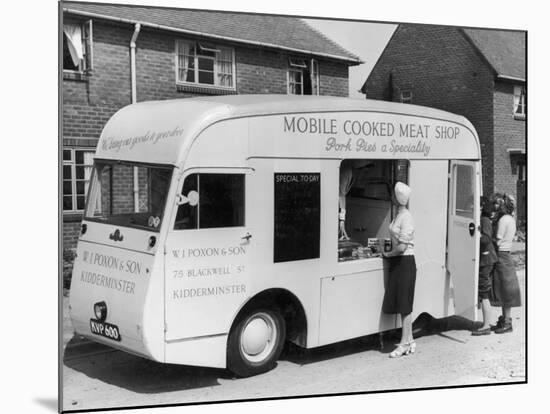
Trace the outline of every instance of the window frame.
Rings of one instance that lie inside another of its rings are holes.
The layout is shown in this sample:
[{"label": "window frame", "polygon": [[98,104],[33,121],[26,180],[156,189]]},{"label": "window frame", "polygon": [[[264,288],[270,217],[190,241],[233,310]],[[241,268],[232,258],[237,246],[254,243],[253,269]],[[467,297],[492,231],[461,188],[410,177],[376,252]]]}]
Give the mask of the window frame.
[{"label": "window frame", "polygon": [[[63,158],[64,154],[62,152],[62,163],[61,182],[62,186],[61,190],[62,204],[62,213],[83,213],[86,208],[87,193],[89,189],[89,185],[91,180],[91,172],[93,171],[94,161],[94,156],[91,160],[91,164],[76,164],[76,152],[79,151],[91,153],[95,156],[95,148],[83,147],[63,147],[61,151],[70,151],[71,156],[70,160],[66,160]],[[63,185],[66,180],[63,173],[63,167],[70,166],[71,170],[71,175],[70,179],[71,183],[71,209],[64,209],[64,199],[66,196],[63,190]],[[84,181],[84,205],[82,209],[78,209],[77,181]],[[76,174],[76,166],[80,166],[84,167],[84,171],[86,171],[86,167],[89,168],[90,174],[87,180],[85,178],[81,179],[77,179]]]},{"label": "window frame", "polygon": [[[454,164],[452,172],[454,179],[452,215],[469,220],[473,220],[475,216],[475,206],[474,202],[475,190],[475,179],[476,173],[475,169],[472,165],[462,164]],[[459,208],[459,201],[460,201],[464,201],[462,198],[459,200],[459,190],[464,188],[459,186],[464,184],[468,184],[467,190],[470,190],[466,199],[467,203],[471,196],[472,205],[467,205],[466,208]],[[464,171],[468,171],[468,176],[463,175]],[[467,177],[467,181],[463,179]]]},{"label": "window frame", "polygon": [[[303,70],[294,68],[289,68],[287,74],[287,94],[294,95],[304,95],[304,75]],[[292,92],[292,87],[293,85],[295,90],[296,86],[296,85],[300,85],[300,94]],[[296,82],[292,80],[294,79],[292,75],[292,74],[299,74],[300,76],[300,82]]]},{"label": "window frame", "polygon": [[[320,86],[319,63],[317,59],[311,58],[308,63],[307,59],[302,58],[288,57],[287,82],[287,94],[292,95],[305,95],[304,90],[306,75],[309,75],[311,87],[311,94],[306,94],[313,96],[320,96]],[[297,85],[297,84],[301,85],[301,94],[293,93],[292,90],[291,85]],[[292,75],[294,73],[299,73],[301,78],[301,82],[294,82]]]},{"label": "window frame", "polygon": [[[83,57],[80,62],[77,69],[67,69],[62,66],[63,74],[69,77],[72,75],[91,75],[93,71],[93,20],[79,21],[69,19],[63,23],[61,27],[62,45],[62,49],[64,41],[65,36],[63,28],[64,24],[80,25],[81,29],[81,39],[83,51]],[[60,52],[63,53],[63,50]]]},{"label": "window frame", "polygon": [[[169,181],[167,188],[166,196],[162,199],[163,203],[160,209],[162,212],[159,225],[152,227],[139,224],[125,223],[115,223],[110,219],[106,221],[96,215],[92,214],[90,202],[98,201],[95,197],[96,193],[90,192],[90,187],[88,188],[89,198],[87,194],[84,212],[82,218],[87,221],[116,226],[150,231],[160,233],[162,227],[164,226],[167,219],[166,208],[169,202],[169,192],[172,184],[174,168],[173,165],[130,161],[125,161],[109,159],[94,158],[92,174],[90,178],[99,179],[99,175],[93,173],[98,171],[96,167],[99,164],[104,164],[104,168],[108,166],[111,169],[109,173],[110,174],[109,195],[108,199],[110,204],[109,208],[111,211],[109,214],[110,218],[127,214],[141,214],[144,212],[135,211],[135,204],[133,205],[134,209],[133,213],[126,213],[112,214],[113,204],[113,200],[112,196],[113,190],[112,184],[113,172],[114,167],[121,166],[131,168],[132,172],[132,181],[134,178],[135,168],[142,168],[148,170],[153,169],[169,171]],[[148,171],[147,178],[147,191],[148,209],[151,204],[153,186],[151,183],[152,178]],[[100,206],[102,203],[102,194],[100,191],[99,196]],[[141,196],[141,189],[140,187],[138,190]],[[132,199],[134,189],[132,187]],[[95,188],[101,191],[101,188]]]},{"label": "window frame", "polygon": [[412,90],[408,89],[404,90],[403,89],[400,93],[400,101],[401,103],[412,104],[413,98],[413,94]]},{"label": "window frame", "polygon": [[[174,43],[175,49],[175,75],[176,85],[189,86],[200,88],[213,89],[218,89],[230,91],[236,91],[236,77],[235,48],[228,46],[223,46],[216,44],[212,44],[195,40],[177,38]],[[179,75],[180,69],[179,65],[180,47],[181,42],[194,47],[193,64],[194,82],[181,80]],[[208,59],[213,61],[213,84],[199,82],[199,72],[201,71],[199,67],[199,59]],[[221,60],[222,51],[230,52],[231,58],[231,74],[219,70],[218,65]],[[231,86],[225,86],[218,83],[221,76],[231,76]],[[199,53],[199,50],[213,53],[214,56]]]},{"label": "window frame", "polygon": [[[526,118],[527,105],[526,98],[526,85],[514,85],[513,94],[513,115],[514,119],[523,120],[527,119]],[[518,113],[517,111],[520,106],[520,101],[521,103],[522,111]]]},{"label": "window frame", "polygon": [[[199,194],[199,201],[196,207],[197,208],[196,219],[196,227],[190,228],[176,228],[176,222],[179,209],[184,205],[176,205],[176,206],[170,226],[171,231],[179,232],[180,231],[204,231],[230,228],[235,229],[246,227],[247,214],[246,210],[246,199],[247,175],[248,171],[243,171],[237,170],[229,172],[227,171],[219,171],[199,170],[193,169],[186,174],[178,185],[177,197],[188,195],[182,193],[187,180],[196,175],[197,191]],[[200,194],[200,175],[236,176],[240,176],[242,179],[242,224],[227,226],[201,227],[200,216],[201,201]]]},{"label": "window frame", "polygon": [[[365,253],[365,249],[371,247],[370,241],[374,239],[382,240],[392,237],[388,234],[381,238],[379,234],[379,230],[383,227],[379,227],[377,232],[369,234],[369,227],[362,224],[357,229],[356,224],[361,217],[356,216],[353,211],[357,212],[358,203],[363,204],[370,203],[374,209],[387,208],[390,223],[396,216],[399,210],[393,202],[395,184],[399,181],[409,185],[410,179],[410,160],[405,158],[356,158],[352,157],[340,159],[338,170],[340,176],[344,162],[352,162],[346,166],[353,168],[354,161],[371,161],[373,165],[367,165],[355,168],[349,190],[345,195],[347,204],[346,209],[346,229],[352,239],[348,240],[339,240],[338,242],[348,243],[351,241],[355,246],[343,246],[344,250],[348,247],[350,255],[345,254],[340,257],[340,251],[335,258],[339,266],[347,266],[351,263],[357,262],[364,263],[377,263],[375,259],[381,260],[380,249],[377,254]],[[366,189],[372,189],[373,184],[378,185],[385,189],[383,196],[369,195]],[[340,186],[336,192],[340,212]],[[362,235],[354,239],[353,232],[360,231]],[[359,248],[356,256],[352,253],[354,249]],[[379,249],[384,246],[380,244]],[[370,220],[371,225],[374,220]],[[340,181],[339,186],[343,184]]]}]

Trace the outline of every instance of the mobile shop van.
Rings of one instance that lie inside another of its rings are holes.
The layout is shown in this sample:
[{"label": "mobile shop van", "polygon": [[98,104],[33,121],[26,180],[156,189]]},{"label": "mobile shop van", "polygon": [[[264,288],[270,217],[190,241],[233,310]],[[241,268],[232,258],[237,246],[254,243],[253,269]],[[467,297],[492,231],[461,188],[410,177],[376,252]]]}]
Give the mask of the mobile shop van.
[{"label": "mobile shop van", "polygon": [[[390,194],[397,179],[409,184],[413,191],[408,205],[415,222],[417,276],[413,319],[425,312],[437,318],[457,314],[476,319],[480,177],[480,146],[475,130],[465,118],[434,109],[405,104],[341,98],[258,95],[199,98],[133,104],[118,111],[106,125],[99,140],[74,267],[70,296],[70,314],[76,333],[109,346],[160,362],[226,368],[243,377],[273,368],[286,339],[307,349],[400,327],[398,316],[381,313],[388,262],[377,254],[388,237],[388,225],[396,213]],[[338,240],[339,172],[344,164],[361,165],[353,170],[353,183],[346,197],[346,229],[351,241]]]}]

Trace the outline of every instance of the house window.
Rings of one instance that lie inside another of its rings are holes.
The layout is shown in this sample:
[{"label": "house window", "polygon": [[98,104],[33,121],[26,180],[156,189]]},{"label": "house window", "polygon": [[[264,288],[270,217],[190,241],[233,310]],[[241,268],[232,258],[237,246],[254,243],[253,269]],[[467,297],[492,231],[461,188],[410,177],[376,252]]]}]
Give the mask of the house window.
[{"label": "house window", "polygon": [[227,88],[234,88],[234,53],[233,49],[195,42],[176,40],[176,59],[177,81],[179,83],[213,86]]},{"label": "house window", "polygon": [[411,90],[402,90],[400,96],[400,101],[403,103],[412,103],[412,101],[413,95]]},{"label": "house window", "polygon": [[318,62],[314,59],[307,61],[304,59],[298,59],[290,58],[289,60],[287,94],[308,95],[319,95],[319,75]]},{"label": "house window", "polygon": [[290,68],[289,72],[288,93],[290,94],[303,95],[303,74],[301,70],[291,69]]},{"label": "house window", "polygon": [[92,21],[90,20],[84,23],[65,23],[63,26],[63,71],[88,72],[92,69]]},{"label": "house window", "polygon": [[526,90],[525,86],[514,86],[514,118],[519,119],[525,119],[526,113]]},{"label": "house window", "polygon": [[93,163],[94,150],[83,149],[63,148],[63,212],[79,211],[83,210],[85,206],[85,199],[90,179]]}]

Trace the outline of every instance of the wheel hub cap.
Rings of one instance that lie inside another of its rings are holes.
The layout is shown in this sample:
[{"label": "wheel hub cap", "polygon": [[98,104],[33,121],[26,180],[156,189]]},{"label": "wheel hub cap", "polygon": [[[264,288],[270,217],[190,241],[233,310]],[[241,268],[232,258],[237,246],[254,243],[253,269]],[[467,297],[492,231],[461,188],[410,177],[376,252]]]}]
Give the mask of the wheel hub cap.
[{"label": "wheel hub cap", "polygon": [[259,363],[268,358],[275,345],[276,329],[275,323],[271,316],[265,313],[261,313],[253,316],[248,322],[242,332],[241,337],[241,351],[244,357],[250,361],[255,363]]}]

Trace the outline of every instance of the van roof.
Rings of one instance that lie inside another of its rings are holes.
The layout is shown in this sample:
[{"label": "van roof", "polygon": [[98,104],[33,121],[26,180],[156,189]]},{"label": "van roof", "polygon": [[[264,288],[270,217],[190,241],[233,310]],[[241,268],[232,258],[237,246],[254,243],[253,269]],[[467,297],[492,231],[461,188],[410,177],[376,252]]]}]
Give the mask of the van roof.
[{"label": "van roof", "polygon": [[265,94],[245,94],[241,95],[226,95],[177,99],[158,101],[147,101],[128,106],[147,105],[150,110],[155,106],[159,108],[180,107],[183,114],[192,106],[200,102],[204,108],[213,109],[217,108],[231,117],[249,116],[280,113],[326,112],[363,110],[402,113],[405,107],[407,112],[411,115],[433,117],[460,122],[468,122],[464,117],[438,109],[422,106],[377,100],[363,99],[354,99],[343,97],[299,95]]},{"label": "van roof", "polygon": [[228,119],[269,115],[345,112],[371,112],[413,116],[456,123],[471,131],[479,147],[478,137],[473,126],[465,117],[429,107],[368,99],[362,100],[338,97],[265,94],[256,95],[231,95],[142,102],[126,106],[115,113],[105,126],[100,138],[95,158],[108,159],[118,159],[132,161],[177,165],[182,159],[183,153],[195,136],[210,125]]}]

